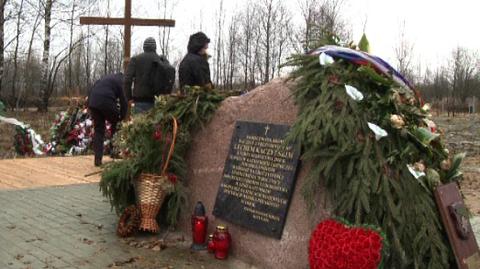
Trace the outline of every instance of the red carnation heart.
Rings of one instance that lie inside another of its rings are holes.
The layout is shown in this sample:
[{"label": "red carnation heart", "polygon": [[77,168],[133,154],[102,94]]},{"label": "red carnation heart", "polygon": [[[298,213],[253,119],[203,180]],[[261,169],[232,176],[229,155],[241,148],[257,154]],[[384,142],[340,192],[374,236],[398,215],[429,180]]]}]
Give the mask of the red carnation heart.
[{"label": "red carnation heart", "polygon": [[334,220],[325,220],[318,225],[312,234],[310,241],[309,254],[309,261],[312,269],[357,269],[361,268],[370,269],[377,269],[381,261],[382,241],[382,237],[375,231],[367,228],[359,227],[355,227],[351,228],[341,223]]}]

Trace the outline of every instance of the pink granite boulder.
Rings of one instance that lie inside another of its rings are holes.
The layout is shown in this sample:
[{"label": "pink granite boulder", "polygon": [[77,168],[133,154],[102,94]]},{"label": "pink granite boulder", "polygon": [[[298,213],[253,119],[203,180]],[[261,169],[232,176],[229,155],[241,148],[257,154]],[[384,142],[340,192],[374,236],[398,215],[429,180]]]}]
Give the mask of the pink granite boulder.
[{"label": "pink granite boulder", "polygon": [[[308,245],[311,232],[318,223],[329,216],[328,202],[322,189],[319,193],[318,202],[319,207],[313,213],[309,214],[301,193],[301,188],[308,170],[307,165],[300,163],[298,176],[288,212],[281,240],[262,235],[223,220],[212,215],[212,211],[217,193],[222,177],[224,166],[226,160],[236,120],[292,125],[296,119],[297,111],[289,88],[293,85],[282,79],[277,79],[242,96],[228,98],[222,104],[210,122],[205,127],[194,134],[192,144],[187,158],[188,168],[189,209],[193,211],[196,201],[202,201],[206,207],[209,220],[209,233],[213,233],[216,225],[223,224],[228,226],[233,239],[231,254],[236,258],[260,268],[275,269],[299,269],[308,268]],[[190,234],[190,212],[186,212],[181,221],[181,228],[185,233]]]}]

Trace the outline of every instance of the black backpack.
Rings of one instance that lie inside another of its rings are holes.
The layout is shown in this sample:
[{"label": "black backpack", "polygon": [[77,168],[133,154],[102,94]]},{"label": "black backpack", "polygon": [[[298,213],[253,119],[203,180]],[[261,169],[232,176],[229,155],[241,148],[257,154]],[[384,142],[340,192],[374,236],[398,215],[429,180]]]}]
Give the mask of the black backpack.
[{"label": "black backpack", "polygon": [[154,90],[154,95],[169,94],[172,92],[175,80],[175,68],[170,64],[166,58],[162,57],[161,59],[154,61],[151,69],[150,78],[151,85]]}]

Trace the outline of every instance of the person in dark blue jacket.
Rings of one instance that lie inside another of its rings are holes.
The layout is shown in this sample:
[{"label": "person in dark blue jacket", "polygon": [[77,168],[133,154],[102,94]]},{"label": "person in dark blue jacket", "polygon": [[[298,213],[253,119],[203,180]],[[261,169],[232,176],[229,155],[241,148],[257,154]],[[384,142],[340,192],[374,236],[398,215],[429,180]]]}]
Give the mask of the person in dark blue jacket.
[{"label": "person in dark blue jacket", "polygon": [[93,140],[93,147],[95,154],[95,158],[94,162],[95,166],[100,166],[102,162],[104,148],[105,126],[105,121],[110,122],[112,135],[113,136],[116,131],[118,122],[126,118],[127,110],[127,101],[123,89],[123,85],[124,75],[121,73],[107,75],[97,81],[96,81],[89,94],[88,105],[94,124],[94,128],[95,132]]}]

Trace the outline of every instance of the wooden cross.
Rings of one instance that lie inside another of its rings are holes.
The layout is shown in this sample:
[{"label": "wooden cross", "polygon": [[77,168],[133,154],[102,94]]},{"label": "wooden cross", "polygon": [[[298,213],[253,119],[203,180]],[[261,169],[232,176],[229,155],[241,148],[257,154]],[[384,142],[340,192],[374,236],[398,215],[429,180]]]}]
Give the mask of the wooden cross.
[{"label": "wooden cross", "polygon": [[124,69],[126,69],[130,58],[131,44],[131,27],[135,25],[136,26],[154,26],[175,27],[175,20],[163,19],[149,19],[131,18],[131,7],[132,5],[131,0],[125,0],[125,11],[124,18],[116,18],[94,17],[80,17],[80,24],[89,25],[124,25]]}]

